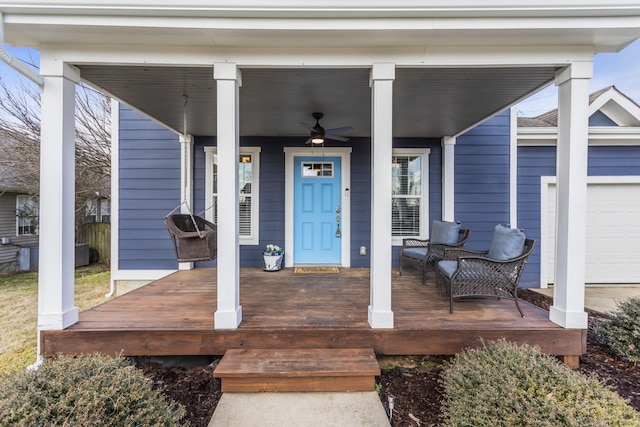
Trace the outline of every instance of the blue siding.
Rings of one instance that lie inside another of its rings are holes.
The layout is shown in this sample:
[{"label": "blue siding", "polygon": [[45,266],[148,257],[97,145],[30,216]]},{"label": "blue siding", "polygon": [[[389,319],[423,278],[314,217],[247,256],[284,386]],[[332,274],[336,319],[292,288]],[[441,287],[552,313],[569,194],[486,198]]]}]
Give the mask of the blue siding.
[{"label": "blue siding", "polygon": [[177,135],[130,109],[120,106],[119,162],[119,238],[118,269],[173,269],[177,268],[174,250],[164,223],[164,216],[180,203],[180,145]]},{"label": "blue siding", "polygon": [[617,126],[617,124],[610,119],[610,118],[600,111],[599,110],[592,114],[589,118],[589,126]]},{"label": "blue siding", "polygon": [[[556,147],[537,147],[519,147],[518,152],[518,224],[520,228],[524,228],[526,235],[539,241],[541,237],[540,220],[540,176],[556,176]],[[589,147],[588,164],[588,176],[613,176],[640,175],[640,146],[595,146]],[[540,251],[538,247],[529,258],[527,267],[522,279],[522,287],[539,287]]]},{"label": "blue siding", "polygon": [[[176,135],[132,111],[122,108],[120,127],[120,201],[119,220],[120,234],[119,269],[177,269],[174,252],[162,218],[180,202],[180,146]],[[488,248],[496,224],[509,222],[509,114],[504,112],[458,138],[455,150],[456,196],[456,219],[472,230],[468,247],[482,249]],[[260,236],[258,245],[241,245],[240,262],[242,267],[262,267],[261,250],[267,243],[284,244],[284,146],[300,146],[300,138],[264,137],[242,137],[241,146],[261,146],[260,184]],[[368,138],[352,138],[348,145],[352,147],[351,182],[351,264],[353,268],[370,267],[370,202],[371,198],[370,175],[370,142]],[[540,176],[555,176],[556,147],[520,147],[518,151],[518,225],[530,237],[540,241]],[[640,175],[640,147],[621,146],[617,147],[589,147],[589,175]],[[394,148],[431,148],[429,170],[429,219],[441,218],[441,148],[439,139],[394,139]],[[194,212],[205,210],[205,157],[203,146],[215,145],[215,137],[196,137],[194,151]],[[538,247],[530,258],[521,283],[525,287],[539,286],[540,253]],[[393,265],[397,267],[398,245],[393,250]],[[359,256],[359,246],[367,247],[367,256]],[[215,266],[215,262],[198,263],[202,266]]]},{"label": "blue siding", "polygon": [[[241,245],[240,250],[240,266],[245,267],[263,267],[262,250],[268,242],[284,246],[285,225],[284,220],[285,211],[284,186],[284,157],[283,150],[285,146],[299,146],[301,142],[300,138],[267,137],[243,137],[240,142],[241,146],[261,147],[260,162],[260,233],[258,245]],[[370,155],[370,142],[368,138],[351,138],[348,144],[352,147],[351,182],[351,268],[368,268],[370,264],[370,200],[371,196],[370,177],[371,160]],[[431,148],[430,161],[430,217],[439,219],[441,208],[440,173],[441,167],[440,144],[438,140],[413,139],[399,139],[394,141],[394,147],[402,148],[425,147]],[[194,187],[195,193],[194,210],[198,212],[205,209],[205,161],[204,146],[215,146],[215,137],[196,137],[195,141],[194,156]],[[359,255],[360,246],[367,246],[367,256]],[[394,247],[393,261],[396,265],[399,247]],[[199,266],[216,266],[215,261],[197,264]]]},{"label": "blue siding", "polygon": [[[284,161],[283,147],[288,146],[294,146],[300,144],[300,138],[244,137],[240,141],[240,146],[255,147],[261,147],[260,158],[260,221],[259,245],[240,245],[240,266],[245,267],[263,268],[262,251],[267,244],[274,244],[284,247],[285,232],[284,223],[285,200]],[[195,211],[201,211],[206,209],[205,204],[205,146],[216,146],[215,137],[195,137],[194,169]],[[216,261],[198,263],[198,266],[216,266]]]},{"label": "blue siding", "polygon": [[538,244],[528,259],[526,268],[521,279],[521,286],[526,288],[531,287],[539,287],[540,265],[540,243],[541,235],[540,222],[541,218],[540,205],[540,176],[555,176],[556,170],[556,147],[538,146],[540,147],[518,147],[518,227],[524,229],[526,236],[537,240]]},{"label": "blue siding", "polygon": [[598,146],[589,148],[588,174],[594,176],[615,176],[640,175],[640,146],[619,146],[613,147]]},{"label": "blue siding", "polygon": [[[260,236],[258,245],[240,245],[240,266],[262,268],[262,250],[269,243],[284,246],[285,225],[284,220],[285,212],[284,147],[303,146],[304,139],[298,138],[270,137],[243,137],[240,141],[240,146],[253,147],[261,147],[260,158]],[[369,206],[370,192],[369,180],[370,158],[368,139],[352,138],[351,193],[352,224],[351,235],[351,245],[357,247],[352,254],[352,267],[364,267],[369,265],[368,257],[361,257],[357,251],[361,245],[369,246]],[[204,146],[215,146],[215,137],[199,137],[195,139],[194,169],[195,211],[205,210],[205,161]],[[197,264],[199,266],[215,266],[215,261]]]},{"label": "blue siding", "polygon": [[509,169],[510,123],[509,112],[505,111],[457,138],[455,150],[455,206],[456,220],[462,223],[463,228],[472,229],[467,247],[475,249],[488,249],[496,223],[509,223]]},{"label": "blue siding", "polygon": [[[352,142],[351,187],[350,191],[351,203],[351,253],[350,255],[352,268],[369,268],[370,264],[370,237],[371,215],[370,211],[371,197],[370,172],[371,168],[371,159],[370,140],[367,138],[352,138],[350,142]],[[359,250],[360,246],[364,246],[368,249],[366,256],[359,256]]]}]

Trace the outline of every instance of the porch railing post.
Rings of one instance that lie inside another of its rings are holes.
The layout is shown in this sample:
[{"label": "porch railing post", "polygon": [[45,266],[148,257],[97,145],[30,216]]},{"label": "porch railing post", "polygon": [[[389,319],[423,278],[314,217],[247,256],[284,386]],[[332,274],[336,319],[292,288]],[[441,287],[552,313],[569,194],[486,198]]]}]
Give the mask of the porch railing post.
[{"label": "porch railing post", "polygon": [[78,309],[74,304],[75,232],[75,88],[80,79],[79,69],[57,61],[43,59],[41,70],[45,82],[42,93],[41,112],[42,117],[39,209],[40,213],[39,234],[38,330],[64,329],[78,321]]},{"label": "porch railing post", "polygon": [[574,63],[557,74],[556,81],[558,88],[558,113],[557,174],[556,254],[554,295],[553,304],[550,308],[550,320],[566,328],[587,329],[587,315],[584,310],[585,264],[586,254],[587,164],[588,154],[589,81],[592,75],[593,66],[592,62]]},{"label": "porch railing post", "polygon": [[214,77],[217,82],[217,127],[218,167],[218,209],[217,228],[218,236],[217,283],[217,307],[214,319],[214,329],[236,329],[242,321],[242,309],[239,302],[239,216],[238,209],[239,195],[238,168],[239,150],[239,89],[241,85],[241,74],[235,63],[215,63],[214,68]]},{"label": "porch railing post", "polygon": [[454,171],[456,137],[446,136],[442,138],[441,146],[442,144],[442,220],[449,221],[455,221],[455,216],[454,202],[455,175]]},{"label": "porch railing post", "polygon": [[370,83],[372,96],[372,125],[371,216],[371,255],[370,278],[370,305],[368,311],[368,320],[372,328],[393,328],[394,322],[394,315],[391,309],[392,283],[392,240],[391,236],[392,222],[391,218],[392,202],[392,126],[393,84],[395,77],[395,64],[385,63],[377,63],[372,66]]}]

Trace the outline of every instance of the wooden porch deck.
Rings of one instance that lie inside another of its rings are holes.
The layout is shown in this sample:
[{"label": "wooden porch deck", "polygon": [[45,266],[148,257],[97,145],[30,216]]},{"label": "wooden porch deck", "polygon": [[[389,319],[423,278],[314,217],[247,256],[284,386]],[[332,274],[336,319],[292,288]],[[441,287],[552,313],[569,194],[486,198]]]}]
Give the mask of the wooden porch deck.
[{"label": "wooden porch deck", "polygon": [[43,355],[94,353],[133,355],[222,355],[227,349],[250,348],[372,348],[379,354],[454,354],[467,347],[479,345],[481,339],[489,340],[502,338],[538,346],[546,353],[567,356],[584,354],[586,347],[586,331],[561,328],[548,320],[548,312],[525,302],[520,302],[526,317],[521,319],[513,301],[487,299],[455,302],[453,315],[449,313],[448,298],[440,296],[434,284],[423,286],[418,275],[400,276],[396,269],[393,273],[392,308],[395,314],[395,329],[371,329],[367,320],[369,300],[369,269],[341,269],[340,274],[294,274],[293,269],[286,269],[279,272],[264,272],[259,269],[241,269],[240,301],[243,312],[243,321],[237,330],[214,330],[214,313],[216,306],[216,269],[196,269],[188,271],[180,271],[80,314],[80,321],[63,331],[42,331],[41,347]]}]

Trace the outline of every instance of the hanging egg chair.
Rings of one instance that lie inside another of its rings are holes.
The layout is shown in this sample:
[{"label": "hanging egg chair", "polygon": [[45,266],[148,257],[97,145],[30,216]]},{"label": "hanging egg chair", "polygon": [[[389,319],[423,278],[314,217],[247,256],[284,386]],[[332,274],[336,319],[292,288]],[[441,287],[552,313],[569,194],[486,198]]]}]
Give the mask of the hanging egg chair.
[{"label": "hanging egg chair", "polygon": [[170,214],[165,217],[165,223],[173,242],[178,262],[185,262],[208,261],[216,259],[217,255],[217,232],[216,225],[198,216],[190,214]]},{"label": "hanging egg chair", "polygon": [[[183,185],[184,201],[165,216],[165,223],[172,240],[178,262],[185,262],[208,261],[216,259],[217,255],[217,229],[215,224],[199,216],[192,213],[186,196],[187,192],[187,176],[185,172]],[[186,143],[187,139],[187,96],[183,95],[184,133],[184,171],[187,167],[188,144]],[[178,213],[173,213],[185,207],[186,212]]]}]

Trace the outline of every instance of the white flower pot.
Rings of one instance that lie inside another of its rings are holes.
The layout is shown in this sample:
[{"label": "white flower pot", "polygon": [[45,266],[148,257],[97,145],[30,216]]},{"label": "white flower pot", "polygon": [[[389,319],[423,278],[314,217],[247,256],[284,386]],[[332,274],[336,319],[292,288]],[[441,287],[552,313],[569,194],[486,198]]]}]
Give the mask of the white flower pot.
[{"label": "white flower pot", "polygon": [[282,266],[283,254],[277,255],[263,255],[264,262],[265,268],[264,266],[264,271],[277,271],[281,270]]}]

